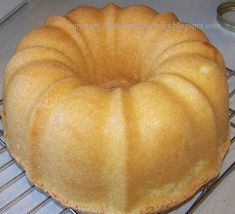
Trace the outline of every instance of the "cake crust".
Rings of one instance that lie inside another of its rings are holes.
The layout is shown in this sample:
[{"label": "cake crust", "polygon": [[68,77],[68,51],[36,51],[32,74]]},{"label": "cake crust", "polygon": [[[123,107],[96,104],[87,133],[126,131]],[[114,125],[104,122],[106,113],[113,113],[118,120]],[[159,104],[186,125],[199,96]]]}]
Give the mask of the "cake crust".
[{"label": "cake crust", "polygon": [[133,5],[122,8],[111,3],[102,8],[79,7],[62,16],[52,16],[45,21],[44,26],[36,29],[26,35],[18,44],[15,55],[10,59],[4,74],[3,94],[4,104],[3,125],[6,144],[11,154],[24,169],[30,181],[66,206],[85,212],[94,213],[110,213],[121,214],[150,213],[166,211],[190,198],[202,186],[218,176],[222,161],[230,145],[228,107],[229,103],[224,61],[222,55],[209,41],[203,32],[191,25],[179,21],[173,13],[160,14],[151,8],[141,5]]}]

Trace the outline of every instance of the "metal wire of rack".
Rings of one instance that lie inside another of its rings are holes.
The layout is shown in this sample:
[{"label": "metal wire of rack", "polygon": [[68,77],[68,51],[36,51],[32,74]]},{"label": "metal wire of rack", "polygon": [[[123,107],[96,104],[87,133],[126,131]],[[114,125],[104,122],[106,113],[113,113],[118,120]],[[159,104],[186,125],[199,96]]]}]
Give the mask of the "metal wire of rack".
[{"label": "metal wire of rack", "polygon": [[[58,212],[54,213],[65,214],[71,213],[74,214],[78,214],[79,212],[69,208],[64,207],[57,202],[54,201],[52,197],[46,194],[39,190],[32,184],[30,184],[27,180],[24,182],[28,182],[28,187],[13,197],[10,201],[6,202],[3,206],[0,206],[0,213],[7,213],[8,210],[17,204],[18,204],[27,197],[33,194],[34,191],[37,190],[36,194],[40,194],[44,196],[43,197],[40,202],[34,205],[28,211],[24,212],[28,214],[40,213],[40,210],[46,206],[50,203],[55,203],[58,208]],[[235,169],[235,160],[217,179],[210,183],[202,187],[198,196],[194,202],[191,206],[184,214],[191,214],[203,201],[222,181],[226,177]],[[0,166],[0,175],[10,168],[14,165],[17,165],[16,161],[11,157],[7,150],[7,148],[4,142],[2,125],[0,123],[0,160],[2,155],[9,155],[9,160]],[[9,179],[7,179],[2,185],[0,182],[0,194],[7,191],[12,186],[21,180],[26,179],[26,175],[24,170],[22,170],[18,165],[18,173]],[[229,110],[229,115],[231,123],[231,129],[235,130],[235,123],[232,121],[235,117],[235,107],[231,106]],[[234,78],[235,76],[235,71],[227,68],[227,79]],[[235,88],[233,88],[229,94],[231,101],[235,96]],[[231,144],[235,142],[235,136],[232,135]],[[0,100],[0,105],[3,105],[3,100]],[[33,198],[34,196],[30,197]]]}]

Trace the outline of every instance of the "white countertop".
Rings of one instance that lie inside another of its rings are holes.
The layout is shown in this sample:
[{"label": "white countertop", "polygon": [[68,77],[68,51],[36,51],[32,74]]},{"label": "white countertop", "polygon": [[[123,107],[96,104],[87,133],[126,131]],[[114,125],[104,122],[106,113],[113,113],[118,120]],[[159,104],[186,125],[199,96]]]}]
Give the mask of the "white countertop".
[{"label": "white countertop", "polygon": [[0,23],[6,19],[4,18],[6,18],[16,11],[17,9],[23,5],[24,1],[25,0],[10,0],[12,1],[6,0],[1,0],[0,5]]},{"label": "white countertop", "polygon": [[[73,8],[82,5],[89,5],[101,7],[109,1],[103,0],[96,1],[92,0],[85,0],[81,1],[75,0],[32,0],[29,4],[0,26],[0,94],[1,92],[2,77],[4,68],[11,55],[13,55],[16,44],[25,33],[37,27],[42,25],[43,21],[50,15],[61,15]],[[129,1],[114,0],[113,2],[121,6],[125,6],[129,4],[136,3],[144,4],[155,8],[158,12],[171,11],[175,13],[183,21],[196,24],[206,23],[215,24],[217,23],[216,16],[216,6],[224,1],[218,0],[166,0],[141,0],[127,0]],[[195,212],[195,213],[206,214],[229,214],[235,213],[235,171],[229,175]],[[223,54],[227,66],[235,70],[235,34],[222,28],[205,28],[202,30],[206,33],[212,44],[216,46]],[[233,146],[225,160],[223,170],[235,159],[235,147]],[[177,210],[173,211],[172,214],[183,214],[191,202],[186,205],[181,207]],[[230,81],[230,87],[235,85],[235,78]],[[51,209],[53,210],[53,205]]]}]

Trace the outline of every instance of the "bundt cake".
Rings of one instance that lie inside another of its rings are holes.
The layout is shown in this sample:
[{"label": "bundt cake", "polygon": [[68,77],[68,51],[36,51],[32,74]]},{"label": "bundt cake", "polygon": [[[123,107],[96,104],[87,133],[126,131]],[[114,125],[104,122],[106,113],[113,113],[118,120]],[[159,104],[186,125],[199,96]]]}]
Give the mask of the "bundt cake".
[{"label": "bundt cake", "polygon": [[191,25],[180,22],[172,12],[159,14],[154,10],[146,6],[136,5],[121,8],[113,4],[109,4],[101,9],[83,6],[70,11],[64,16],[52,16],[47,19],[43,27],[38,28],[27,34],[17,46],[16,52],[7,65],[4,76],[4,135],[10,152],[26,171],[30,181],[47,192],[66,206],[90,213],[149,213],[165,211],[179,204],[189,198],[203,185],[219,174],[221,163],[229,145],[228,91],[223,58],[217,49],[212,46],[203,32]]}]

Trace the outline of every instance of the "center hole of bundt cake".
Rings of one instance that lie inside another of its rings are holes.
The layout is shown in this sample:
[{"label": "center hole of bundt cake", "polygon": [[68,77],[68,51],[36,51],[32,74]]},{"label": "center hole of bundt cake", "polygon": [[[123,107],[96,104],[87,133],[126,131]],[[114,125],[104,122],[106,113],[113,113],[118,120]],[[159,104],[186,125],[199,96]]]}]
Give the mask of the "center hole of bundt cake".
[{"label": "center hole of bundt cake", "polygon": [[94,69],[95,71],[92,75],[88,75],[84,78],[92,85],[96,85],[110,91],[114,90],[118,88],[129,88],[137,84],[142,81],[139,70],[137,66],[134,67],[133,64],[127,63],[128,59],[120,61],[116,59],[117,60],[112,62],[108,60],[101,66],[98,61],[98,63],[93,64],[96,69]]},{"label": "center hole of bundt cake", "polygon": [[124,48],[120,51],[120,44],[116,44],[117,47],[111,51],[103,50],[100,46],[96,52],[89,58],[90,62],[89,66],[87,66],[86,58],[84,61],[85,66],[82,68],[78,70],[81,77],[83,77],[86,82],[91,85],[95,85],[103,88],[107,90],[114,90],[117,88],[129,88],[141,82],[146,79],[146,76],[148,76],[147,72],[142,72],[143,68],[141,61],[142,60],[135,46],[134,47],[130,45]]},{"label": "center hole of bundt cake", "polygon": [[[134,72],[129,72],[127,68],[125,73],[124,74],[125,69],[121,70],[123,71],[118,71],[114,68],[113,70],[109,69],[101,71],[102,70],[97,69],[93,74],[94,75],[85,75],[82,77],[79,75],[87,84],[97,86],[105,89],[106,90],[112,91],[118,88],[129,88],[137,84],[142,81],[140,77]],[[83,72],[83,74],[87,74],[87,72]]]},{"label": "center hole of bundt cake", "polygon": [[103,80],[103,82],[97,85],[99,85],[99,86],[108,90],[112,91],[118,88],[128,88],[138,83],[140,81],[135,81],[131,79],[123,78],[121,79],[115,79]]}]

